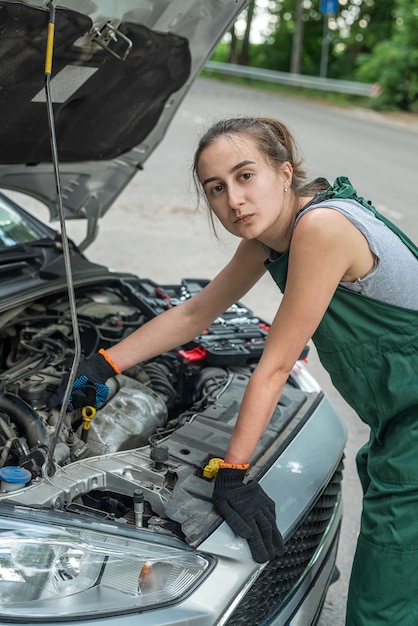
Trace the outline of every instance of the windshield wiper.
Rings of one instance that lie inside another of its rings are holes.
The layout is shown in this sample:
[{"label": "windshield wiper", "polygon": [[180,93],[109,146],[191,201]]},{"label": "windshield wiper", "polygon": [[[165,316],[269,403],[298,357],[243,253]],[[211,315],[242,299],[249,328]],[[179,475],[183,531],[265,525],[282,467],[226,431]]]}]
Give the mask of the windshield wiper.
[{"label": "windshield wiper", "polygon": [[47,238],[20,244],[0,250],[0,265],[2,265],[19,261],[26,261],[30,262],[31,260],[39,258],[42,254],[45,248],[55,248],[59,249],[57,242],[49,238]]}]

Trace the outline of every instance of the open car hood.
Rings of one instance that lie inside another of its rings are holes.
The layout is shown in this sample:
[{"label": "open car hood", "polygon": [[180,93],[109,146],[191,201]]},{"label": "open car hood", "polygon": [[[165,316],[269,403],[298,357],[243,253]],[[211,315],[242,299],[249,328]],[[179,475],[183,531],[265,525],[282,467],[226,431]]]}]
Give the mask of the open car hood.
[{"label": "open car hood", "polygon": [[240,12],[249,4],[249,0],[66,0],[50,3],[46,0],[0,1],[0,89],[3,115],[0,127],[0,187],[28,194],[47,204],[52,222],[58,219],[58,201],[51,152],[45,88],[45,56],[50,5],[55,8],[55,34],[51,81],[51,87],[64,211],[67,219],[88,218],[87,243],[93,241],[97,228],[97,223],[162,139],[176,110],[216,45]]}]

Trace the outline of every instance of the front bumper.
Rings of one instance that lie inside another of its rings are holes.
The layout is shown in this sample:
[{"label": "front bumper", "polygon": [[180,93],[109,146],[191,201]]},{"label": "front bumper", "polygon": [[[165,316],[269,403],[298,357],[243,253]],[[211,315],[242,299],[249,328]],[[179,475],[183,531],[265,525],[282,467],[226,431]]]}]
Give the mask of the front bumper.
[{"label": "front bumper", "polygon": [[[208,554],[216,560],[214,567],[191,593],[175,604],[149,609],[141,613],[122,614],[94,619],[77,619],[77,626],[186,626],[310,626],[314,623],[323,601],[335,562],[342,511],[341,500],[342,459],[346,436],[346,429],[326,398],[322,398],[311,416],[260,481],[267,493],[275,500],[278,525],[286,542],[286,553],[279,561],[261,565],[253,562],[246,541],[234,535],[225,522],[199,546],[199,552]],[[24,621],[29,626],[39,624],[34,614],[34,619]],[[11,622],[2,620],[0,611],[0,625]],[[48,624],[57,626],[60,622],[55,621]]]}]

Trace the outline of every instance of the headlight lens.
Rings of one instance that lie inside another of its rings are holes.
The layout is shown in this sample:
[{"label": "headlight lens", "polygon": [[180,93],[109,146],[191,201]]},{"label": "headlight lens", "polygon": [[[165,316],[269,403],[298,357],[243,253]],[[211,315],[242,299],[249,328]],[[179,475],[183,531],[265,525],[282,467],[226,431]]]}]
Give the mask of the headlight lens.
[{"label": "headlight lens", "polygon": [[32,523],[7,523],[7,529],[0,521],[0,617],[13,617],[13,621],[30,619],[38,621],[79,617],[95,617],[144,609],[177,601],[193,587],[209,566],[209,561],[200,555],[175,547],[85,529],[53,526],[47,527]]}]

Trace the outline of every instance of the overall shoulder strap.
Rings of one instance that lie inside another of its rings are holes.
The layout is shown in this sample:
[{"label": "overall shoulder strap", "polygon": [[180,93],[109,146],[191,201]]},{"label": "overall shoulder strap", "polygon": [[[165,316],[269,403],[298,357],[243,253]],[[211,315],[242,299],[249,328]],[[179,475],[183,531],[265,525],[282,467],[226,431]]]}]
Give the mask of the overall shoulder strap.
[{"label": "overall shoulder strap", "polygon": [[364,207],[372,212],[377,218],[383,222],[394,232],[398,235],[403,242],[413,253],[418,258],[418,246],[396,225],[387,218],[377,211],[371,202],[362,197],[357,195],[356,189],[352,185],[348,178],[344,176],[341,176],[336,179],[333,186],[323,192],[318,193],[313,200],[311,204],[319,204],[325,201],[335,199],[351,199],[355,200]]}]

